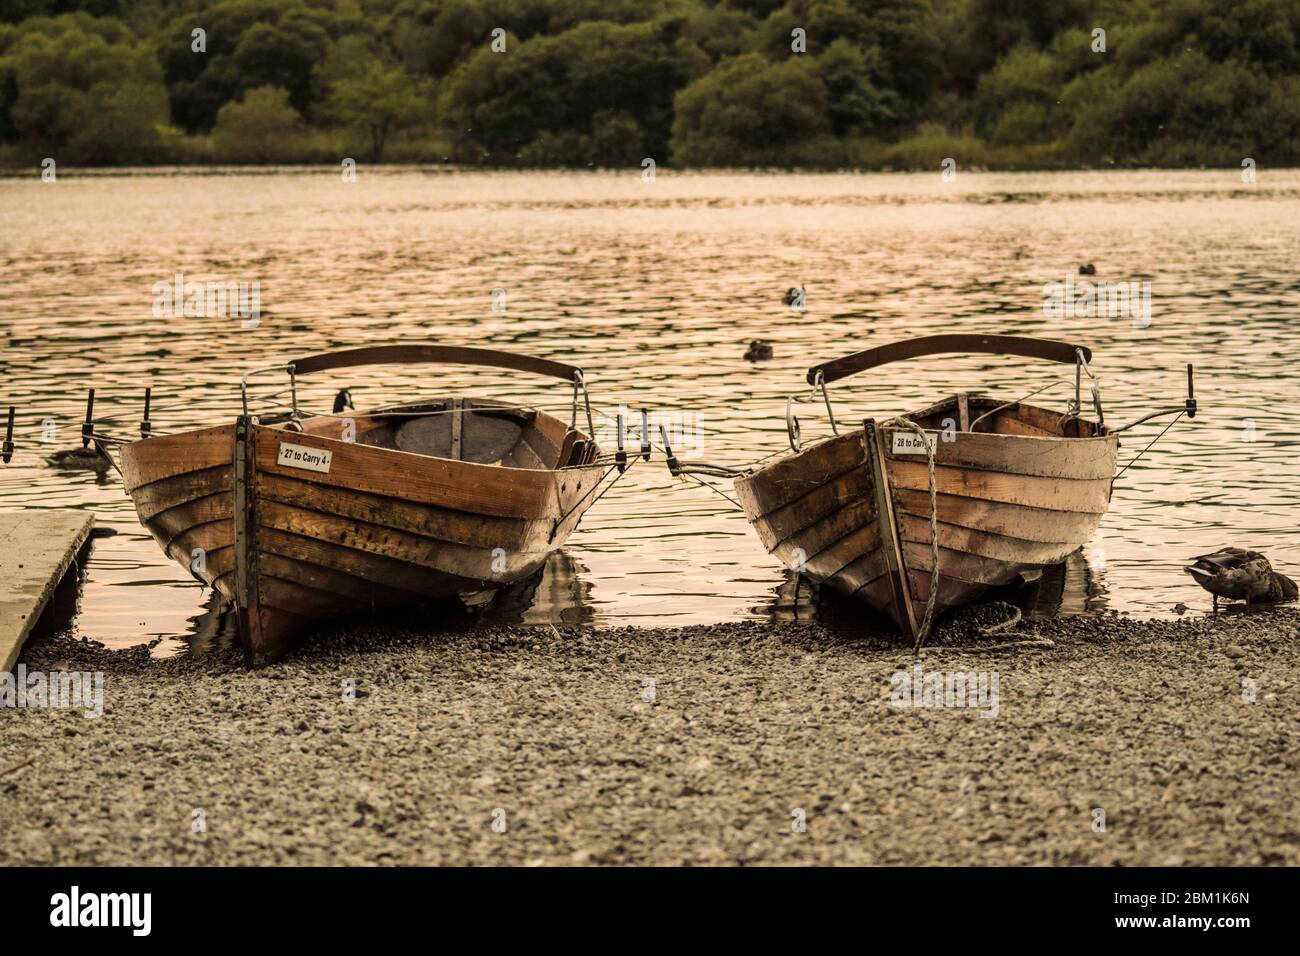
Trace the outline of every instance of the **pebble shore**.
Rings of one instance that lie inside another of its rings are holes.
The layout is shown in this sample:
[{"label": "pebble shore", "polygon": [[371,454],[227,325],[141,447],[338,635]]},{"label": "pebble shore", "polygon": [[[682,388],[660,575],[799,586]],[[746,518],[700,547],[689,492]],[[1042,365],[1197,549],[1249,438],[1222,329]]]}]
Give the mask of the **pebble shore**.
[{"label": "pebble shore", "polygon": [[[35,642],[23,653],[27,669],[104,671],[104,716],[95,719],[72,710],[0,708],[0,866],[77,864],[282,865],[660,865],[885,864],[1300,865],[1300,610],[1281,607],[1172,622],[1109,617],[1030,622],[988,638],[949,627],[918,659],[888,636],[849,636],[820,625],[754,622],[677,629],[495,628],[448,634],[394,624],[339,627],[272,667],[249,672],[236,652],[156,660],[144,648],[111,653],[94,643],[55,637]],[[968,707],[901,707],[890,700],[897,671],[996,673],[997,716]]]}]

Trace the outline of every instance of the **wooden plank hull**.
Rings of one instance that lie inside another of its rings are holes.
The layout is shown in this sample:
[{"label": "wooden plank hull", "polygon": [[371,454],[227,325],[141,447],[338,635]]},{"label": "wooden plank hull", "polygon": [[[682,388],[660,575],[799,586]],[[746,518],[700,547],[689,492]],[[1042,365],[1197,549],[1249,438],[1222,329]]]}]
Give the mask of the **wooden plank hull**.
[{"label": "wooden plank hull", "polygon": [[[1086,542],[1101,520],[1108,505],[1119,443],[1101,427],[1024,405],[989,416],[997,433],[935,428],[925,414],[938,415],[948,407],[968,424],[972,399],[963,395],[914,416],[934,442],[938,557],[936,613],[976,600],[989,589],[1012,582],[1021,572],[1059,562]],[[736,490],[745,512],[766,548],[790,568],[863,601],[892,618],[906,637],[915,639],[924,619],[934,572],[928,456],[911,429],[879,428],[869,420],[863,429],[828,439],[736,480]]]},{"label": "wooden plank hull", "polygon": [[[489,461],[502,453],[481,443],[477,452],[467,429],[463,450],[459,422],[454,437],[456,453],[478,454],[474,462],[339,439],[336,419],[306,422],[304,432],[268,426],[246,418],[229,425],[145,439],[123,447],[123,478],[141,521],[166,553],[237,608],[241,640],[251,663],[258,666],[281,657],[299,636],[325,622],[384,611],[399,610],[528,579],[563,544],[599,491],[607,466],[596,464],[596,447],[578,432],[564,460],[565,426],[534,412],[527,431],[493,422],[480,430],[485,440],[519,441],[506,453],[532,466],[510,467]],[[314,468],[296,464],[285,446],[308,450]],[[395,446],[414,433],[408,421],[391,442]],[[356,432],[368,438],[363,420]]]}]

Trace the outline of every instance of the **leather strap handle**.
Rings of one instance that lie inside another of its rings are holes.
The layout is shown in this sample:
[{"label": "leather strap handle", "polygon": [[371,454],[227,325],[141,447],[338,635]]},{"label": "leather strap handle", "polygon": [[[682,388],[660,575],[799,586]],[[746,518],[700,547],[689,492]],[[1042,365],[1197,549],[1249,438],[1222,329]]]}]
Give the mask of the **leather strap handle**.
[{"label": "leather strap handle", "polygon": [[523,355],[492,350],[454,346],[428,345],[388,345],[364,347],[311,355],[288,363],[295,376],[332,369],[370,365],[391,364],[436,363],[468,365],[500,368],[557,378],[570,382],[581,381],[582,372],[580,368],[562,363]]},{"label": "leather strap handle", "polygon": [[1012,355],[1070,364],[1078,362],[1077,351],[1082,353],[1086,362],[1091,360],[1091,351],[1085,346],[1038,338],[1004,335],[941,334],[902,341],[862,351],[812,367],[807,374],[808,384],[815,385],[820,375],[824,382],[829,383],[869,369],[897,361],[937,354],[956,353],[980,353]]}]

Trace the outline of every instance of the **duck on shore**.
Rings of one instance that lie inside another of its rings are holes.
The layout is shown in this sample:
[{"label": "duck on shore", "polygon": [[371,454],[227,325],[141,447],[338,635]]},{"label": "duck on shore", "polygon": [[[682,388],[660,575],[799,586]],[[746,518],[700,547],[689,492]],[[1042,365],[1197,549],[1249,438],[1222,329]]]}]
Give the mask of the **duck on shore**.
[{"label": "duck on shore", "polygon": [[1219,598],[1242,600],[1246,603],[1271,603],[1295,600],[1298,592],[1297,585],[1289,578],[1273,570],[1267,558],[1258,552],[1232,547],[1227,547],[1215,552],[1193,558],[1194,563],[1184,568],[1197,583],[1213,595],[1216,609]]}]

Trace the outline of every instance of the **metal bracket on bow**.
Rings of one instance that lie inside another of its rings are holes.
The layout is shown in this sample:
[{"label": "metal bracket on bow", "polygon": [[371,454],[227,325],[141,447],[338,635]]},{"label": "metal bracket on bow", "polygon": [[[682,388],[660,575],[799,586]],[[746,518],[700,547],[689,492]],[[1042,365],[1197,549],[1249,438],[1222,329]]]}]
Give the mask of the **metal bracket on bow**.
[{"label": "metal bracket on bow", "polygon": [[833,434],[838,435],[838,427],[830,401],[823,373],[818,369],[810,394],[805,399],[798,396],[791,396],[787,399],[786,410],[786,418],[788,438],[792,450],[796,452],[800,451],[802,446],[800,423],[794,413],[794,404],[810,403],[816,400],[819,391],[823,399]]}]

